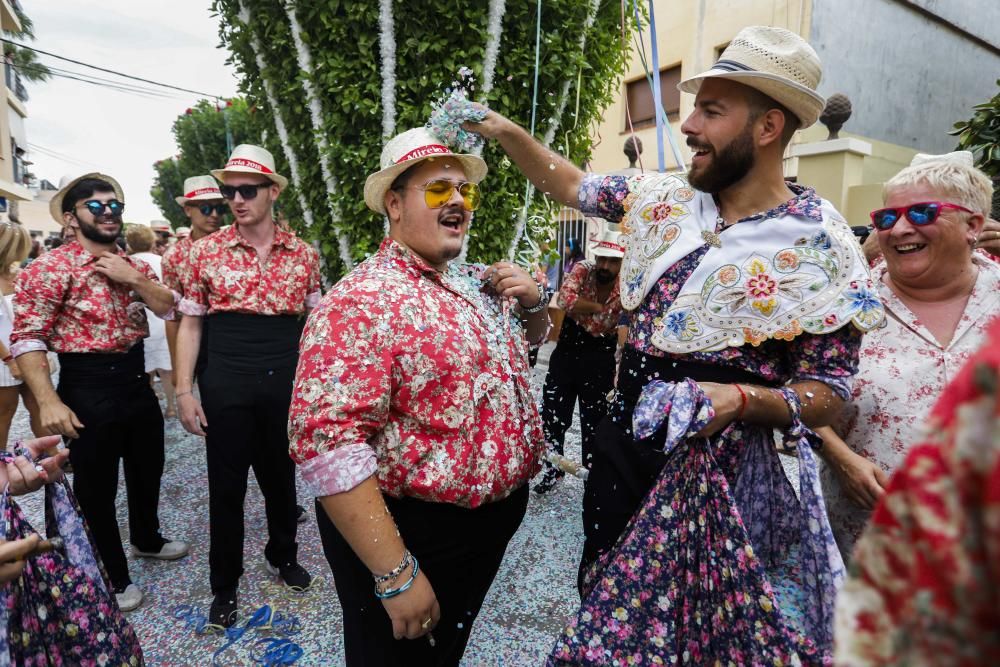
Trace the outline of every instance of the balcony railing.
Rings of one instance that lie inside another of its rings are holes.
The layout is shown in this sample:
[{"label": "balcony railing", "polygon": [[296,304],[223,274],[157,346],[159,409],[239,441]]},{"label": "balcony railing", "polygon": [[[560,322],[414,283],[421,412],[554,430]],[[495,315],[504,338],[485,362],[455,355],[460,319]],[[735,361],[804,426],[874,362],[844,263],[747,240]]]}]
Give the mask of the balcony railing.
[{"label": "balcony railing", "polygon": [[5,81],[7,88],[14,92],[15,96],[22,102],[27,102],[29,98],[27,91],[20,76],[12,65],[6,63],[4,67],[5,71]]}]

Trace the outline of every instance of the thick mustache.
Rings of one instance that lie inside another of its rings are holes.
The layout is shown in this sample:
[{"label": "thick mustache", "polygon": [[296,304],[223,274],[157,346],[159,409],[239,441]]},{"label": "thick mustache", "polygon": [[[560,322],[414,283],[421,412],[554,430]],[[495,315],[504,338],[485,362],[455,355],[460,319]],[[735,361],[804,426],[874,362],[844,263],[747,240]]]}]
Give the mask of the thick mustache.
[{"label": "thick mustache", "polygon": [[439,214],[438,219],[439,222],[448,216],[457,215],[461,217],[464,224],[464,210],[462,206],[458,205],[451,205],[442,208]]},{"label": "thick mustache", "polygon": [[706,145],[700,144],[690,139],[686,141],[687,146],[695,150],[711,150],[711,145]]}]

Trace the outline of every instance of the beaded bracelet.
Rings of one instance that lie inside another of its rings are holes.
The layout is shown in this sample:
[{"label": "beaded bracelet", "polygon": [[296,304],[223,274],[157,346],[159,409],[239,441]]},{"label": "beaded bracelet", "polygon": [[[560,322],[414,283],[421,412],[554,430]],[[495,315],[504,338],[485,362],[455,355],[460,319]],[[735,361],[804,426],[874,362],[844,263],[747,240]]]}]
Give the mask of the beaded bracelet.
[{"label": "beaded bracelet", "polygon": [[381,584],[397,579],[410,563],[411,555],[409,551],[404,548],[404,553],[400,563],[391,571],[383,575],[373,575],[374,580],[377,584]]},{"label": "beaded bracelet", "polygon": [[394,589],[387,589],[379,592],[378,585],[375,586],[375,595],[378,599],[383,600],[394,597],[408,590],[413,584],[419,572],[419,565],[417,559],[411,555],[410,558],[413,567],[409,579],[399,587]]},{"label": "beaded bracelet", "polygon": [[527,314],[534,314],[543,310],[547,305],[545,298],[545,291],[540,283],[536,282],[538,293],[538,301],[536,305],[530,308],[523,308],[523,311]]}]

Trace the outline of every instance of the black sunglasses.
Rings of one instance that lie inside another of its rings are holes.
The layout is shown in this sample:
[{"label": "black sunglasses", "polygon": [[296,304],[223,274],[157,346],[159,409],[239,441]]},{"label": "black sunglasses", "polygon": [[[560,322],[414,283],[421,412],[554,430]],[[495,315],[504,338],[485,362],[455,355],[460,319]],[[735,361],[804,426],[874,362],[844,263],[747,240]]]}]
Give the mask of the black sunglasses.
[{"label": "black sunglasses", "polygon": [[228,207],[226,204],[219,203],[221,204],[203,204],[198,206],[198,210],[205,216],[210,216],[214,210],[219,217],[226,214]]},{"label": "black sunglasses", "polygon": [[237,192],[245,201],[254,199],[257,195],[258,189],[269,187],[273,184],[269,181],[256,184],[246,184],[238,186],[224,185],[220,185],[220,194],[227,200],[234,200]]},{"label": "black sunglasses", "polygon": [[109,210],[112,216],[118,216],[122,215],[124,208],[124,203],[116,199],[112,199],[106,202],[102,202],[97,200],[88,200],[77,206],[85,206],[92,215],[96,217],[104,213],[105,207]]}]

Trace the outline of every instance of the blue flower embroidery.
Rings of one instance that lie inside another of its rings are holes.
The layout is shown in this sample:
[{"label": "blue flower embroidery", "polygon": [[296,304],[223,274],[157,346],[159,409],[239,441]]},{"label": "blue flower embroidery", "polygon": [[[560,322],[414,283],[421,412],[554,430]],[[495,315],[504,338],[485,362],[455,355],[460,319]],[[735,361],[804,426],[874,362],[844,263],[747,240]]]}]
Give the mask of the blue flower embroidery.
[{"label": "blue flower embroidery", "polygon": [[820,231],[813,236],[809,241],[809,245],[815,248],[825,250],[830,249],[832,245],[830,239],[825,231]]},{"label": "blue flower embroidery", "polygon": [[689,325],[689,311],[683,310],[669,313],[666,318],[665,326],[673,335],[679,338],[688,331]]}]

